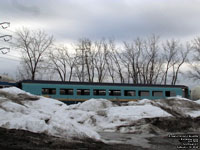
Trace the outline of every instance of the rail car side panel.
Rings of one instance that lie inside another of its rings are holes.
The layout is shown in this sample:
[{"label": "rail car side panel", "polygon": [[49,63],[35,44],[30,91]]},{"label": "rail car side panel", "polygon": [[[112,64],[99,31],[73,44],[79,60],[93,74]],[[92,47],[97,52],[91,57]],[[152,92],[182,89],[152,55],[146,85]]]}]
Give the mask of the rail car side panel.
[{"label": "rail car side panel", "polygon": [[[183,90],[180,88],[160,87],[153,87],[125,86],[106,86],[100,85],[102,86],[94,85],[81,85],[55,84],[34,83],[22,83],[22,89],[33,94],[37,95],[41,95],[53,98],[58,99],[67,103],[71,103],[80,102],[93,98],[101,98],[108,99],[114,101],[126,101],[135,100],[147,98],[148,99],[159,99],[163,98],[170,97],[170,93],[174,93],[175,94],[171,96],[176,96],[178,95],[183,96]],[[61,89],[73,89],[73,95],[61,95]],[[55,93],[51,94],[43,94],[42,91],[44,89],[55,89]],[[94,90],[105,90],[105,95],[94,95]],[[89,95],[78,95],[77,91],[80,90],[80,91],[85,90],[89,91]],[[133,96],[125,95],[126,91],[135,91],[135,95]],[[112,91],[116,92],[117,91],[119,95],[111,95]],[[168,94],[169,92],[169,95],[165,95]]]}]

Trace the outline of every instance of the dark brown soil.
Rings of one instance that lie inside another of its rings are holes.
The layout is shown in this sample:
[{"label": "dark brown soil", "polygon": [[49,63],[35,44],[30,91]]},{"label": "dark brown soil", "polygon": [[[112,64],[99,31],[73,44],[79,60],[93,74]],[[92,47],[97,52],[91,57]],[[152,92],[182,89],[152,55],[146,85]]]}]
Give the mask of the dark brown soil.
[{"label": "dark brown soil", "polygon": [[142,148],[135,146],[124,144],[120,144],[110,145],[90,139],[86,139],[83,141],[78,140],[68,141],[67,140],[55,137],[49,136],[45,134],[41,134],[29,132],[30,131],[20,130],[10,129],[0,128],[0,150],[146,150]]}]

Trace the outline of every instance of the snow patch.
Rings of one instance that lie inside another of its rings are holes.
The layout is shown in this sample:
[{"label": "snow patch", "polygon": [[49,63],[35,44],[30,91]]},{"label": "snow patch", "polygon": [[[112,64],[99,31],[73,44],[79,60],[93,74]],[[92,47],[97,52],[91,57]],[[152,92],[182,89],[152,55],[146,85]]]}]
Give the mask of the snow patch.
[{"label": "snow patch", "polygon": [[160,108],[155,106],[149,105],[140,105],[138,106],[131,106],[117,107],[113,107],[108,110],[108,114],[107,112],[109,118],[113,118],[111,120],[115,118],[123,119],[136,120],[143,118],[147,118],[160,117],[167,117],[171,116],[170,114],[164,111]]},{"label": "snow patch", "polygon": [[199,104],[200,104],[200,100],[195,100],[197,101],[193,101],[195,102]]},{"label": "snow patch", "polygon": [[99,110],[108,108],[116,106],[110,101],[105,99],[91,99],[89,100],[88,100],[82,103],[78,106],[78,110],[79,109],[86,111],[97,111]]},{"label": "snow patch", "polygon": [[29,93],[24,91],[18,88],[14,87],[10,87],[8,88],[4,88],[0,90],[11,94],[31,94]]}]

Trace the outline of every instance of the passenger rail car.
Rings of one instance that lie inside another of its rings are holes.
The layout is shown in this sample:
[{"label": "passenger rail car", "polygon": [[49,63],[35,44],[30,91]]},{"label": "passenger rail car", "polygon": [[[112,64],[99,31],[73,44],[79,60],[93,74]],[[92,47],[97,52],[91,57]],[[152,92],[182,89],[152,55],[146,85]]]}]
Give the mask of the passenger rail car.
[{"label": "passenger rail car", "polygon": [[13,83],[9,82],[0,81],[0,88],[4,88],[13,86],[17,86],[17,83]]},{"label": "passenger rail car", "polygon": [[158,99],[176,96],[181,96],[187,98],[191,97],[190,96],[189,91],[187,86],[179,85],[150,85],[132,84],[110,83],[100,83],[78,82],[68,82],[54,81],[34,80],[36,81],[29,80],[25,80],[20,82],[20,86],[23,90],[31,93],[37,95],[42,95],[48,97],[54,98],[62,101],[68,104],[76,103],[85,101],[86,100],[93,98],[103,98],[111,100],[111,101],[124,102],[135,100],[144,99],[144,98],[151,99]]}]

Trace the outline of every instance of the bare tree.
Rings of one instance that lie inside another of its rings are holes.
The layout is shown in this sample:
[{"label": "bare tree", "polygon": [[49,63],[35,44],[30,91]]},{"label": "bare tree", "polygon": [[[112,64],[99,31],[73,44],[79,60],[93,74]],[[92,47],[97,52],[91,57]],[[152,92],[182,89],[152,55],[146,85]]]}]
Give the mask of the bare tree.
[{"label": "bare tree", "polygon": [[118,51],[115,43],[114,40],[109,40],[109,41],[108,45],[111,53],[110,54],[110,59],[112,59],[112,60],[115,65],[115,67],[113,71],[114,71],[116,72],[118,77],[119,77],[121,83],[124,83],[125,82],[124,75],[122,67],[122,57],[121,52]]},{"label": "bare tree", "polygon": [[[51,68],[57,72],[58,73],[61,80],[62,81],[67,81],[65,80],[71,81],[74,67],[75,67],[76,57],[72,56],[75,54],[70,54],[66,46],[55,46],[49,53],[49,57],[51,64],[52,62]],[[67,78],[68,75],[68,80]]]},{"label": "bare tree", "polygon": [[188,55],[191,50],[191,47],[189,43],[188,42],[184,48],[181,44],[180,46],[181,50],[180,49],[179,53],[176,63],[173,63],[173,74],[171,84],[174,85],[176,84],[178,78],[178,74],[179,76],[181,66],[186,62],[188,62]]},{"label": "bare tree", "polygon": [[113,59],[111,59],[112,57],[112,53],[109,49],[105,62],[106,60],[106,66],[108,73],[108,74],[110,77],[112,81],[112,83],[115,83],[115,73],[116,75],[115,70],[115,65]]},{"label": "bare tree", "polygon": [[144,47],[143,58],[146,58],[142,61],[145,62],[146,62],[145,71],[145,76],[146,82],[143,83],[151,84],[156,83],[158,78],[157,77],[160,72],[159,72],[161,68],[158,68],[162,66],[158,64],[161,63],[159,57],[160,57],[159,52],[160,51],[159,44],[159,37],[154,35],[153,35],[150,37],[145,41],[144,42]]},{"label": "bare tree", "polygon": [[[139,38],[137,38],[134,42],[130,43],[126,42],[124,42],[124,50],[123,54],[124,58],[123,63],[125,67],[127,70],[128,74],[128,78],[132,78],[132,82],[135,84],[137,84],[141,81],[139,81],[140,71],[140,66],[139,68],[140,63],[139,60],[141,55],[142,47],[142,40]],[[128,83],[130,82],[129,80],[131,79],[128,79]]]},{"label": "bare tree", "polygon": [[192,70],[188,72],[188,76],[193,79],[196,80],[200,80],[200,37],[196,37],[198,38],[195,38],[192,44],[193,44],[192,47],[192,49],[194,53],[193,54],[192,59],[190,65],[191,63],[191,68]]},{"label": "bare tree", "polygon": [[22,54],[22,60],[23,66],[22,66],[25,71],[29,73],[26,74],[30,75],[29,78],[33,80],[35,80],[37,72],[39,72],[40,68],[40,63],[41,65],[43,61],[44,63],[44,53],[49,49],[53,42],[53,38],[52,36],[48,36],[44,31],[36,30],[38,31],[32,31],[26,28],[21,29],[16,32],[17,39],[13,46],[15,46],[21,50]]},{"label": "bare tree", "polygon": [[159,37],[154,35],[145,40],[145,39],[138,38],[132,42],[128,43],[129,42],[124,42],[124,49],[125,49],[123,53],[125,60],[123,60],[124,67],[126,68],[129,75],[128,77],[131,77],[134,84],[140,84],[138,83],[147,84],[153,84],[157,83],[160,75],[162,71],[162,62],[160,58],[160,52],[159,43],[158,41]]},{"label": "bare tree", "polygon": [[164,49],[163,57],[165,61],[166,65],[164,74],[163,75],[164,84],[167,84],[168,73],[170,68],[172,67],[172,60],[173,62],[175,58],[176,58],[178,50],[177,47],[178,49],[178,41],[177,41],[173,39],[169,41],[168,39],[164,45],[163,43],[163,51]]},{"label": "bare tree", "polygon": [[80,39],[78,43],[75,46],[76,55],[77,59],[76,60],[75,73],[79,80],[79,81],[83,82],[86,81],[93,82],[94,80],[95,75],[94,60],[94,56],[95,52],[94,51],[93,43],[90,39],[84,38],[86,39]]},{"label": "bare tree", "polygon": [[99,82],[103,82],[104,79],[107,71],[106,62],[106,60],[108,56],[108,45],[104,39],[102,40],[98,41],[100,42],[95,42],[95,48],[94,63],[95,70],[97,71],[97,81]]},{"label": "bare tree", "polygon": [[172,39],[170,42],[169,40],[163,45],[164,53],[164,58],[166,66],[165,69],[163,76],[164,82],[164,84],[168,84],[167,83],[169,76],[171,76],[171,84],[174,85],[176,84],[178,78],[179,72],[180,74],[180,69],[183,64],[188,61],[188,55],[191,50],[191,48],[190,44],[187,43],[185,46],[181,44],[176,40]]}]

